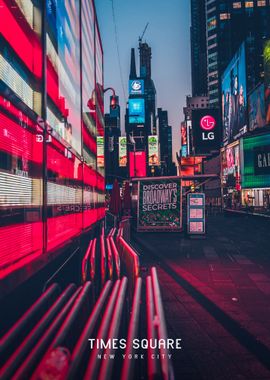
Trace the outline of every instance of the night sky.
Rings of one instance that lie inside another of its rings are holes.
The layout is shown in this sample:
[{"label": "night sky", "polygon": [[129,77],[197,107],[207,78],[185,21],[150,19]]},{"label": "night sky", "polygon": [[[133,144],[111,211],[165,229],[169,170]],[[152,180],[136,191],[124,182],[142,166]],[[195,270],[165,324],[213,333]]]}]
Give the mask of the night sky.
[{"label": "night sky", "polygon": [[[115,28],[113,20],[112,0],[95,0],[104,52],[104,75],[105,87],[113,87],[119,96],[122,113],[121,124],[122,131],[124,131],[124,118],[125,106],[128,95],[128,80],[130,64],[130,50],[133,46],[136,51],[137,74],[139,74],[139,62],[138,39],[149,21],[148,27],[143,38],[152,48],[152,75],[157,91],[157,107],[161,107],[168,111],[169,124],[173,126],[173,158],[180,145],[180,123],[183,119],[182,109],[185,103],[185,96],[191,93],[190,58],[190,13],[189,0],[113,0],[114,10],[118,40],[118,45],[123,81],[122,85],[118,60],[117,45],[115,39]],[[105,99],[105,112],[108,112],[110,93],[107,93]]]}]

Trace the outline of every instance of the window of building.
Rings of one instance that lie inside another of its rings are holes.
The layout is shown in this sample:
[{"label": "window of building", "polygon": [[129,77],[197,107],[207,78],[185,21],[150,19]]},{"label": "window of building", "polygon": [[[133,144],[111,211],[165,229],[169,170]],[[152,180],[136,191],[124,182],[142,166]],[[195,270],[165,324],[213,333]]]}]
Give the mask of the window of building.
[{"label": "window of building", "polygon": [[246,1],[245,3],[245,7],[248,8],[253,8],[254,4],[254,2],[252,1]]},{"label": "window of building", "polygon": [[241,2],[234,2],[233,4],[233,8],[236,9],[242,8],[241,7]]},{"label": "window of building", "polygon": [[257,6],[260,7],[261,7],[266,5],[266,1],[264,0],[258,0],[257,2]]},{"label": "window of building", "polygon": [[207,26],[208,30],[210,30],[216,28],[217,22],[215,17],[212,17],[212,18],[208,20]]},{"label": "window of building", "polygon": [[220,16],[220,20],[223,20],[230,19],[230,13],[221,13]]}]

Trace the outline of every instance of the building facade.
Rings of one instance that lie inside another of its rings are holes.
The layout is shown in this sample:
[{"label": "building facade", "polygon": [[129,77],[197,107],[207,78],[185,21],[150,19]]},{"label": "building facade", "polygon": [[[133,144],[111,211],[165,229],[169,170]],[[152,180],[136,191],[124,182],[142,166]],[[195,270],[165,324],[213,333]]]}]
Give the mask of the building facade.
[{"label": "building facade", "polygon": [[40,257],[50,259],[50,253],[70,243],[104,217],[104,162],[97,163],[97,137],[104,137],[103,72],[103,52],[95,9],[93,1],[86,2],[62,1],[30,1],[24,2],[7,0],[2,3],[0,15],[0,164],[0,210],[1,216],[0,239],[0,278]]},{"label": "building facade", "polygon": [[210,107],[217,107],[221,105],[221,95],[220,91],[221,85],[221,77],[226,67],[237,50],[244,40],[246,44],[247,70],[247,83],[248,91],[252,90],[263,76],[263,60],[262,55],[264,40],[269,37],[270,33],[268,25],[270,21],[270,5],[268,1],[254,1],[206,0],[206,32],[208,83],[208,91]]},{"label": "building facade", "polygon": [[191,5],[191,23],[190,32],[191,54],[191,71],[192,93],[192,97],[205,95],[208,93],[207,80],[207,61],[206,38],[206,17],[205,0],[191,0],[190,7]]}]

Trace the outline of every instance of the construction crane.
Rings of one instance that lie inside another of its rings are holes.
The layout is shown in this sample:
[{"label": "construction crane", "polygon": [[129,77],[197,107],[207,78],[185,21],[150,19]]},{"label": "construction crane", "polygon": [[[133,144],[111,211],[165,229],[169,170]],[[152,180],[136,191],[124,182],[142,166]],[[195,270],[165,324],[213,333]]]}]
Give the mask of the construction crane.
[{"label": "construction crane", "polygon": [[149,23],[148,21],[145,27],[141,36],[139,36],[139,44],[141,44],[142,40],[143,37],[149,24]]}]

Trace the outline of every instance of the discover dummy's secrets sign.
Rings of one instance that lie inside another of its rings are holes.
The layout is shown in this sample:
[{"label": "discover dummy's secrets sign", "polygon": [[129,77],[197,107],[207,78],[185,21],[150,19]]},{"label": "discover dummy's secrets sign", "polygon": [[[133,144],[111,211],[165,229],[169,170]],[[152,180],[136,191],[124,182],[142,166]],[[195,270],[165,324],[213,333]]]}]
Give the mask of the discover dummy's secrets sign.
[{"label": "discover dummy's secrets sign", "polygon": [[181,193],[180,180],[171,179],[154,179],[152,180],[143,180],[139,182],[138,216],[138,230],[164,230],[171,231],[180,230],[182,226],[181,203]]}]

